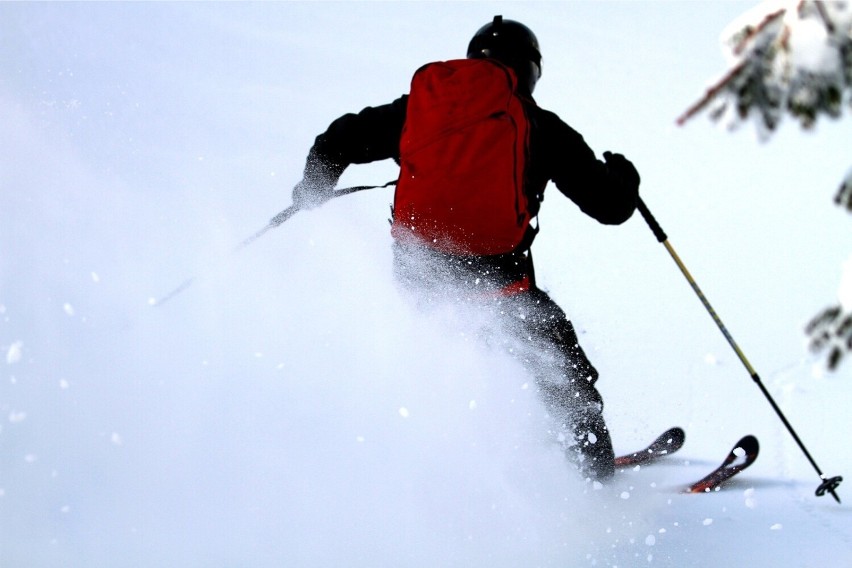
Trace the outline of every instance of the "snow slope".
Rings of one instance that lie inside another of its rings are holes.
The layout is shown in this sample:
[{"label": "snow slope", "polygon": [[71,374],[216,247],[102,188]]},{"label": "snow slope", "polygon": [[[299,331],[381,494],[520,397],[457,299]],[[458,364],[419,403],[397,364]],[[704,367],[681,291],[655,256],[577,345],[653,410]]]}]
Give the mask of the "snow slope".
[{"label": "snow slope", "polygon": [[[393,285],[386,218],[391,189],[359,193],[300,214],[235,255],[232,248],[287,205],[312,138],[341,113],[390,100],[405,90],[410,72],[426,60],[456,57],[494,8],[485,3],[41,4],[0,4],[0,216],[0,567],[177,566],[672,566],[852,566],[852,519],[849,506],[813,496],[818,479],[664,251],[637,216],[622,227],[599,227],[551,189],[542,213],[543,233],[535,248],[540,280],[572,316],[597,369],[617,452],[636,450],[672,424],[687,429],[687,445],[667,462],[620,473],[606,488],[582,484],[542,434],[548,422],[521,367],[476,339],[478,318],[452,307],[422,314]],[[828,375],[804,348],[803,322],[834,298],[850,220],[829,201],[848,164],[848,132],[841,123],[822,125],[814,136],[787,131],[767,146],[699,124],[676,130],[673,119],[720,69],[717,34],[750,3],[613,3],[499,4],[500,11],[535,28],[546,54],[537,100],[579,128],[597,151],[621,150],[637,163],[643,175],[643,194],[702,287],[827,475],[850,474],[852,461],[845,438],[852,387],[848,367]],[[678,490],[716,465],[739,437],[751,432],[763,443],[758,462],[722,492],[685,496]],[[341,184],[383,183],[396,175],[391,163],[348,171]],[[193,285],[163,306],[149,304],[193,275]]]}]

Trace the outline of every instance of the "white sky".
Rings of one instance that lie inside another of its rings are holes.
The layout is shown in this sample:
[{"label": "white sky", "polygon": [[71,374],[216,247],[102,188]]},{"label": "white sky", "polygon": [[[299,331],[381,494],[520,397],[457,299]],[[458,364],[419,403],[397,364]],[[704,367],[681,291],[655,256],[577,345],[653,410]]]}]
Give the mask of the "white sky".
[{"label": "white sky", "polygon": [[[149,542],[130,536],[134,523],[190,558],[212,534],[225,539],[222,548],[238,557],[240,540],[258,523],[250,509],[239,509],[240,525],[222,529],[215,521],[228,504],[204,496],[239,486],[245,463],[275,467],[293,458],[275,454],[275,440],[322,469],[332,457],[299,454],[299,417],[330,449],[351,439],[359,427],[404,437],[396,422],[362,422],[384,400],[395,410],[398,391],[424,395],[405,380],[388,380],[406,355],[417,355],[373,328],[393,327],[396,336],[416,339],[420,328],[394,311],[402,310],[389,282],[388,189],[338,200],[269,233],[229,266],[216,263],[288,204],[312,138],[342,113],[390,101],[407,90],[410,74],[425,61],[463,56],[470,36],[496,13],[527,23],[539,35],[544,73],[535,93],[540,105],[557,113],[583,134],[599,155],[606,149],[627,154],[642,173],[642,193],[679,253],[765,380],[783,393],[805,438],[826,462],[834,446],[822,435],[837,424],[845,424],[839,414],[789,398],[795,387],[812,393],[828,384],[813,383],[801,326],[816,312],[834,300],[852,219],[832,204],[833,194],[849,167],[849,117],[802,134],[791,121],[766,145],[757,142],[747,127],[732,135],[702,117],[679,129],[673,122],[725,70],[718,35],[752,2],[0,3],[0,353],[14,347],[16,362],[0,374],[0,415],[27,418],[2,427],[3,456],[38,455],[29,471],[17,457],[0,457],[7,510],[27,517],[40,539],[60,538],[59,552],[71,554],[76,529],[95,536],[84,539],[80,549],[95,551],[99,512],[114,523],[105,529],[115,548],[99,550],[108,561],[128,547],[153,555]],[[771,417],[751,413],[767,407],[665,252],[637,216],[622,227],[598,227],[551,188],[540,215],[543,231],[534,249],[539,281],[567,309],[602,376],[600,385],[613,418],[617,448],[632,448],[672,424],[686,425],[691,442],[715,456],[749,430],[763,439],[782,440]],[[785,441],[775,445],[776,457],[754,465],[758,474],[774,476],[780,471],[811,480]],[[215,275],[163,311],[151,312],[147,300],[167,292],[187,277],[211,269]],[[341,184],[383,183],[396,175],[391,163],[352,168]],[[563,511],[548,507],[539,518],[522,491],[519,518],[529,515],[546,538]],[[475,379],[480,371],[467,348],[431,340]],[[302,369],[315,380],[349,370],[349,381],[274,382],[284,372]],[[315,413],[331,408],[348,427],[343,439]],[[246,503],[279,505],[280,495],[248,490]],[[196,522],[202,527],[185,543],[164,531]],[[173,499],[187,507],[163,522],[158,511]],[[471,387],[487,401],[494,393],[486,380]],[[257,518],[293,525],[278,509]],[[59,518],[38,515],[68,505],[74,514]],[[127,485],[142,489],[148,504],[129,499]],[[178,469],[176,481],[153,469],[157,463]],[[387,379],[387,385],[357,381],[372,372]],[[365,353],[377,353],[380,368],[367,370]],[[160,477],[148,487],[133,467]],[[16,482],[40,497],[30,507]],[[304,531],[323,522],[322,510],[305,522]],[[459,417],[459,433],[474,436],[477,431]],[[424,366],[439,375],[441,362],[426,357]],[[535,465],[552,466],[538,453],[526,456]],[[491,420],[497,436],[506,434],[503,420]],[[349,495],[347,485],[332,485],[332,495]],[[318,343],[336,356],[313,357]],[[260,529],[260,537],[274,537],[277,525]],[[106,473],[102,479],[84,468],[88,463]],[[413,464],[426,457],[401,449]],[[197,492],[183,496],[182,484],[197,485]],[[257,480],[258,488],[277,487],[270,479]],[[382,478],[395,488],[394,467]],[[462,386],[450,385],[451,394],[464,398]],[[549,475],[530,491],[548,489]],[[487,372],[508,373],[483,360]],[[452,454],[465,467],[473,457]]]}]

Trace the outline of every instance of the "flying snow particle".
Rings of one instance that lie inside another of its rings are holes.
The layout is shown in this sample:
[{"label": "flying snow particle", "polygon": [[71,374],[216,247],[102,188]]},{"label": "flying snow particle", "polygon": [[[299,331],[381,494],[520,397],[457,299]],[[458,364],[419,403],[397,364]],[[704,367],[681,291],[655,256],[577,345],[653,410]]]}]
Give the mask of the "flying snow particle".
[{"label": "flying snow particle", "polygon": [[648,546],[654,546],[656,543],[656,537],[653,535],[648,535],[645,540],[645,544]]},{"label": "flying snow particle", "polygon": [[630,498],[630,493],[627,491],[623,491],[620,495],[621,499],[626,500]]},{"label": "flying snow particle", "polygon": [[69,316],[73,316],[75,315],[75,311],[73,307],[70,303],[64,303],[63,308],[64,312]]},{"label": "flying snow particle", "polygon": [[19,423],[25,420],[27,416],[26,412],[20,411],[12,411],[9,415],[8,420],[12,423]]},{"label": "flying snow particle", "polygon": [[113,432],[110,437],[111,441],[114,445],[119,446],[123,445],[123,440],[119,433]]},{"label": "flying snow particle", "polygon": [[713,523],[713,519],[711,518],[705,518],[702,524],[705,526],[708,526],[712,524]]},{"label": "flying snow particle", "polygon": [[22,351],[23,341],[16,341],[8,348],[6,356],[6,360],[7,364],[12,364],[16,363],[20,361],[22,357]]},{"label": "flying snow particle", "polygon": [[100,282],[100,278],[98,274],[94,272],[91,272],[91,278],[94,283],[96,283]]},{"label": "flying snow particle", "polygon": [[399,415],[403,418],[408,418],[410,415],[409,410],[405,407],[400,407],[398,411]]},{"label": "flying snow particle", "polygon": [[477,407],[477,403],[475,400],[471,400],[469,403],[469,409],[471,410],[475,410]]},{"label": "flying snow particle", "polygon": [[757,503],[754,497],[755,492],[754,488],[750,488],[745,490],[744,495],[744,502],[746,507],[750,509],[754,509]]},{"label": "flying snow particle", "polygon": [[781,530],[783,529],[783,525],[780,523],[774,523],[770,528],[770,530]]}]

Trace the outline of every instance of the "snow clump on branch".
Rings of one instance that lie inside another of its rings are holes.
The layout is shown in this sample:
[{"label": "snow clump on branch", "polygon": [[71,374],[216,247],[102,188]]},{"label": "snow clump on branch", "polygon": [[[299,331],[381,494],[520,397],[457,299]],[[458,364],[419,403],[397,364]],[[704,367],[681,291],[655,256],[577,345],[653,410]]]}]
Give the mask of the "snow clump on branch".
[{"label": "snow clump on branch", "polygon": [[711,117],[733,128],[754,117],[761,135],[766,137],[775,130],[785,111],[797,119],[804,128],[811,128],[821,114],[836,118],[842,115],[842,108],[852,106],[852,7],[849,3],[811,0],[768,0],[746,13],[729,25],[723,33],[723,43],[730,62],[730,70],[677,120],[680,125],[707,108]]}]

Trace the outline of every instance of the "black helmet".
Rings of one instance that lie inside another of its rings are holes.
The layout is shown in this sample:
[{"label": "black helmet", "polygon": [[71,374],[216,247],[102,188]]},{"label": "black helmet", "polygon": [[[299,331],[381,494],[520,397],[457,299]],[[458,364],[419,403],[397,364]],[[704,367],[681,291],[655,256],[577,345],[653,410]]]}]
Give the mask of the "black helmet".
[{"label": "black helmet", "polygon": [[492,21],[479,29],[468,44],[467,58],[493,58],[510,67],[516,72],[521,89],[525,88],[531,95],[541,74],[541,55],[537,38],[529,28],[519,22],[511,20],[504,20],[502,16],[496,15]]}]

